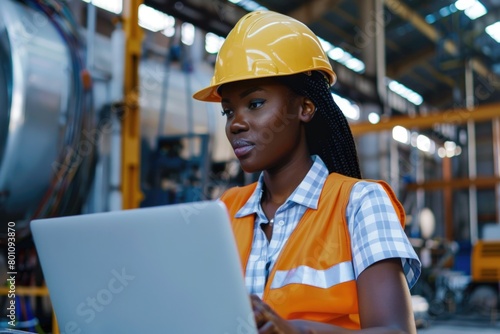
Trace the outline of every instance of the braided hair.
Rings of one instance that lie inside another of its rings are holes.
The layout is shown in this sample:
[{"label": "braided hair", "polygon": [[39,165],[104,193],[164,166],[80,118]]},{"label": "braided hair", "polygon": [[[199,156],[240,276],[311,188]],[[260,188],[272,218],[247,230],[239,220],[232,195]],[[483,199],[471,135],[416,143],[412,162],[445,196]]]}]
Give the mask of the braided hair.
[{"label": "braided hair", "polygon": [[328,81],[322,73],[318,71],[313,71],[306,74],[302,73],[289,76],[278,77],[280,81],[289,87],[297,94],[305,96],[312,100],[316,108],[316,112],[312,120],[306,124],[306,136],[309,150],[311,155],[319,155],[326,165],[330,173],[335,172],[347,176],[357,178],[361,178],[361,173],[355,143],[349,126],[346,118],[334,100],[330,90],[330,86]]}]

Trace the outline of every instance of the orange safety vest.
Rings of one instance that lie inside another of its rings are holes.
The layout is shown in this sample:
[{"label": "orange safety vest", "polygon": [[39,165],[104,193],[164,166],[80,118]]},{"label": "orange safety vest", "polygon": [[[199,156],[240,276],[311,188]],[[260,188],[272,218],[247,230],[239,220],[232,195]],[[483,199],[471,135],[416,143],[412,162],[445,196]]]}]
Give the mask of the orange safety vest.
[{"label": "orange safety vest", "polygon": [[[356,281],[352,261],[350,237],[346,219],[346,208],[348,204],[352,187],[360,180],[333,173],[328,176],[319,199],[318,210],[307,209],[297,226],[285,244],[269,276],[262,299],[284,319],[300,319],[326,323],[350,329],[360,329]],[[247,186],[231,188],[220,198],[228,207],[244,273],[251,251],[254,229],[254,215],[237,218],[233,217],[248,200],[256,188],[257,182]],[[403,207],[388,184],[383,181],[373,181],[383,185],[391,200],[402,225],[404,228],[405,216]]]}]

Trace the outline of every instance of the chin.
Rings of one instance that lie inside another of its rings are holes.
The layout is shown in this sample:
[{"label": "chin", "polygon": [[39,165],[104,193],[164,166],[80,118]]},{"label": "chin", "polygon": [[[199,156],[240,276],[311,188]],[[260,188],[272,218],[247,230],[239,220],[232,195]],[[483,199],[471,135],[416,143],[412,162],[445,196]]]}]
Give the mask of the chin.
[{"label": "chin", "polygon": [[262,171],[263,169],[249,163],[243,162],[245,161],[240,161],[240,165],[243,171],[247,173],[257,173]]}]

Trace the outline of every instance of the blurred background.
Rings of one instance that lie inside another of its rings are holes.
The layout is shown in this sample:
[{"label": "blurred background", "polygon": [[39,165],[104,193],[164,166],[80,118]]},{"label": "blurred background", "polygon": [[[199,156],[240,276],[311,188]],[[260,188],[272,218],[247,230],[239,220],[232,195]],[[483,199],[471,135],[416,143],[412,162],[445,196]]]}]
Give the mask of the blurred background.
[{"label": "blurred background", "polygon": [[[218,198],[226,188],[253,182],[257,176],[242,172],[224,134],[225,121],[218,104],[194,101],[191,94],[209,83],[218,49],[229,31],[242,16],[252,10],[271,10],[290,15],[307,24],[318,36],[339,79],[331,92],[349,121],[356,140],[363,177],[388,181],[408,212],[406,231],[423,263],[423,275],[412,291],[414,312],[419,328],[426,332],[447,319],[474,332],[499,329],[500,250],[500,0],[419,1],[415,0],[265,0],[261,1],[239,0],[0,0],[0,218],[0,279],[5,283],[7,268],[7,223],[16,222],[18,277],[18,328],[40,333],[58,332],[29,229],[31,219],[136,208]],[[1,288],[0,305],[6,302],[7,289]],[[0,312],[0,328],[7,327],[7,318]]]}]

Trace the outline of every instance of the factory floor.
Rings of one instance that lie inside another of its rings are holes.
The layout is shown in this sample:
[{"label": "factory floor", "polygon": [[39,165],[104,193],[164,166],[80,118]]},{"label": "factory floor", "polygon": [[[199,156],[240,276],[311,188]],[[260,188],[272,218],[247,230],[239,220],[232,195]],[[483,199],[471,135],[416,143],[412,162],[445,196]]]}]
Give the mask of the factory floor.
[{"label": "factory floor", "polygon": [[500,317],[485,317],[458,315],[456,316],[452,316],[447,319],[428,319],[424,326],[420,326],[417,331],[418,334],[463,334],[467,333],[472,334],[500,334]]}]

